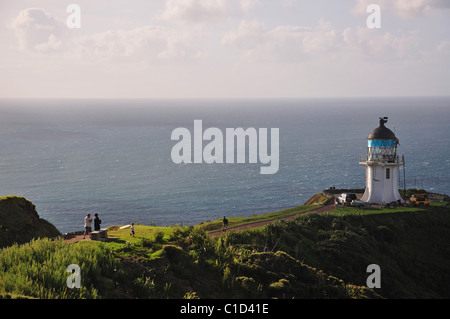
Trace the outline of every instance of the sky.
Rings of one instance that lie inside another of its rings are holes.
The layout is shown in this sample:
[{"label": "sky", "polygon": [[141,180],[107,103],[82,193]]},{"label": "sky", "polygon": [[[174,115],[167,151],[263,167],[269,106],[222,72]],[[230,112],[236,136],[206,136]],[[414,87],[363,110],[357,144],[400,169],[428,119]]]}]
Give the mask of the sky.
[{"label": "sky", "polygon": [[[450,96],[450,0],[151,0],[0,0],[0,97],[13,98],[261,98],[421,96]],[[74,19],[74,11],[66,11],[70,4],[76,4],[80,9],[79,20]],[[380,7],[379,19],[367,8],[374,3]],[[379,21],[381,28],[369,28],[368,21]],[[79,28],[69,27],[68,22],[80,22]]]}]

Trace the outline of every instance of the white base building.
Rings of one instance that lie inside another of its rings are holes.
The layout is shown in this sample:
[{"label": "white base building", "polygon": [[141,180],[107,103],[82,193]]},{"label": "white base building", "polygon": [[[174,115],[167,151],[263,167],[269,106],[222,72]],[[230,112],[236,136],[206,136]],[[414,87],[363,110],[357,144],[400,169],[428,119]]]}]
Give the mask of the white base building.
[{"label": "white base building", "polygon": [[384,125],[387,121],[387,118],[380,118],[380,126],[372,131],[369,135],[368,140],[368,153],[361,156],[359,164],[365,166],[366,172],[366,188],[361,200],[370,203],[379,204],[397,202],[402,200],[398,190],[399,172],[399,166],[403,164],[402,157],[397,154],[397,150],[398,140],[393,132]]}]

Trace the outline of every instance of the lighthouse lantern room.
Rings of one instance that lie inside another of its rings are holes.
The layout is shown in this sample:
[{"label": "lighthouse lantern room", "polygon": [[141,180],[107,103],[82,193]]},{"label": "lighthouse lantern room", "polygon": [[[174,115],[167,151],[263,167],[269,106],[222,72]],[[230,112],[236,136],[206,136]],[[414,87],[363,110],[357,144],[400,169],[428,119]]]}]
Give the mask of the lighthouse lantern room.
[{"label": "lighthouse lantern room", "polygon": [[389,121],[387,117],[380,118],[379,127],[372,130],[368,137],[368,149],[367,154],[361,155],[359,164],[365,166],[366,172],[366,188],[361,200],[370,203],[379,204],[395,202],[401,201],[401,197],[398,190],[399,166],[403,164],[400,155],[397,154],[397,148],[399,141],[393,132],[384,125]]}]

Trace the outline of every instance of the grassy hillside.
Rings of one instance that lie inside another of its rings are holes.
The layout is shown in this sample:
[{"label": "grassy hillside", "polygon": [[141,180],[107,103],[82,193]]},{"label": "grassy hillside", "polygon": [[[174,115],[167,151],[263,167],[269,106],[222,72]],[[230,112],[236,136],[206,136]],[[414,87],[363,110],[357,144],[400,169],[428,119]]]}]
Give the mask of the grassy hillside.
[{"label": "grassy hillside", "polygon": [[28,242],[34,238],[43,237],[52,237],[59,236],[60,233],[52,224],[45,220],[40,218],[36,211],[35,206],[29,201],[22,197],[10,196],[5,197],[0,197],[0,248],[16,243],[23,243]]},{"label": "grassy hillside", "polygon": [[381,268],[382,288],[375,290],[386,298],[449,298],[450,274],[450,210],[446,207],[434,207],[428,210],[377,214],[365,213],[353,213],[346,215],[327,214],[323,215],[312,214],[298,217],[295,221],[281,221],[267,226],[264,230],[230,233],[226,238],[227,244],[236,247],[247,247],[259,251],[271,251],[280,250],[305,263],[322,270],[326,273],[356,285],[366,285],[367,274],[366,269],[369,264],[378,264]]},{"label": "grassy hillside", "polygon": [[[40,298],[47,299],[82,298],[80,299],[114,296],[114,271],[115,259],[105,247],[97,243],[87,243],[82,245],[66,244],[63,239],[51,240],[47,238],[33,240],[27,244],[19,245],[15,244],[0,251],[0,298]],[[71,274],[67,272],[68,265],[77,264],[81,269],[81,288],[69,289],[67,285],[67,278]]]},{"label": "grassy hillside", "polygon": [[[109,228],[107,242],[83,242],[68,244],[61,240],[51,241],[45,239],[35,240],[25,245],[14,245],[0,251],[0,297],[67,298],[341,298],[449,298],[450,275],[450,208],[440,203],[428,208],[365,209],[347,208],[323,214],[308,213],[288,221],[282,220],[256,229],[237,232],[228,232],[222,236],[213,238],[208,235],[205,225],[190,227],[156,227],[136,225],[136,237],[130,236],[129,229]],[[67,290],[65,280],[68,275],[65,268],[72,263],[80,265],[82,270],[82,289]],[[381,267],[381,289],[366,288],[367,267],[372,263]],[[284,215],[286,211],[273,214]],[[262,215],[253,218],[267,218]],[[303,209],[293,208],[296,212]]]},{"label": "grassy hillside", "polygon": [[[320,205],[318,204],[305,205],[295,207],[276,212],[268,213],[246,217],[227,217],[229,222],[228,227],[230,228],[241,225],[258,222],[271,220],[278,219],[297,214],[306,212],[313,209],[318,207]],[[222,218],[201,224],[197,226],[207,231],[211,231],[220,230],[223,228],[223,219]]]},{"label": "grassy hillside", "polygon": [[[238,232],[230,232],[221,237],[213,239],[207,236],[203,225],[191,229],[179,228],[170,233],[167,229],[159,230],[153,228],[153,232],[164,231],[165,236],[157,240],[153,237],[142,237],[140,242],[133,238],[134,243],[128,240],[127,234],[116,234],[124,244],[120,254],[129,253],[137,255],[154,270],[148,274],[143,267],[141,282],[144,286],[151,282],[153,297],[167,295],[180,298],[190,291],[203,298],[231,297],[324,298],[371,298],[375,297],[396,298],[448,298],[450,293],[446,289],[450,284],[450,209],[443,204],[437,203],[430,208],[399,208],[367,209],[347,208],[320,215],[314,214],[302,215],[291,221],[279,221],[261,228]],[[366,269],[369,264],[378,264],[383,272],[381,289],[370,290],[365,288],[368,275]],[[170,288],[167,280],[159,282],[156,278],[170,278]]]}]

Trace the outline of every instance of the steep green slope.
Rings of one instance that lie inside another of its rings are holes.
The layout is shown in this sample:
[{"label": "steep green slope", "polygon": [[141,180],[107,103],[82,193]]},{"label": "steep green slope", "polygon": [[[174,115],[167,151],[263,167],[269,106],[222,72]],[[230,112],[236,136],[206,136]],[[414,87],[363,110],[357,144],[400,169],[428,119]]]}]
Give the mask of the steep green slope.
[{"label": "steep green slope", "polygon": [[385,298],[450,298],[450,274],[450,210],[446,207],[434,207],[425,211],[401,212],[389,214],[356,214],[340,216],[329,214],[320,215],[312,214],[298,217],[295,221],[282,221],[269,225],[262,230],[230,233],[226,238],[227,245],[261,251],[283,251],[306,264],[319,269],[348,283],[364,286],[369,275],[366,271],[369,265],[376,264],[381,268],[381,288],[375,290]]},{"label": "steep green slope", "polygon": [[60,233],[52,224],[45,220],[40,218],[36,211],[34,204],[22,197],[10,196],[0,198],[0,248],[16,243],[24,243],[39,237],[54,237],[60,235]]},{"label": "steep green slope", "polygon": [[[60,241],[38,240],[25,245],[14,245],[0,251],[0,297],[91,298],[311,298],[450,298],[450,208],[440,203],[424,210],[406,209],[402,211],[348,209],[344,215],[331,213],[302,215],[293,220],[283,220],[252,230],[228,232],[218,237],[211,238],[202,227],[176,227],[164,233],[156,227],[144,226],[131,241],[130,234],[111,231],[108,242],[82,242],[71,244]],[[33,213],[34,205],[21,198],[7,198],[0,201],[2,218],[14,211],[21,222],[12,224],[9,229],[23,236],[33,224],[41,224]],[[83,281],[81,290],[68,294],[64,280],[67,276],[65,267],[73,263],[83,266]],[[381,272],[381,288],[369,289],[366,282],[369,275],[366,268],[372,264],[380,265]]]}]

